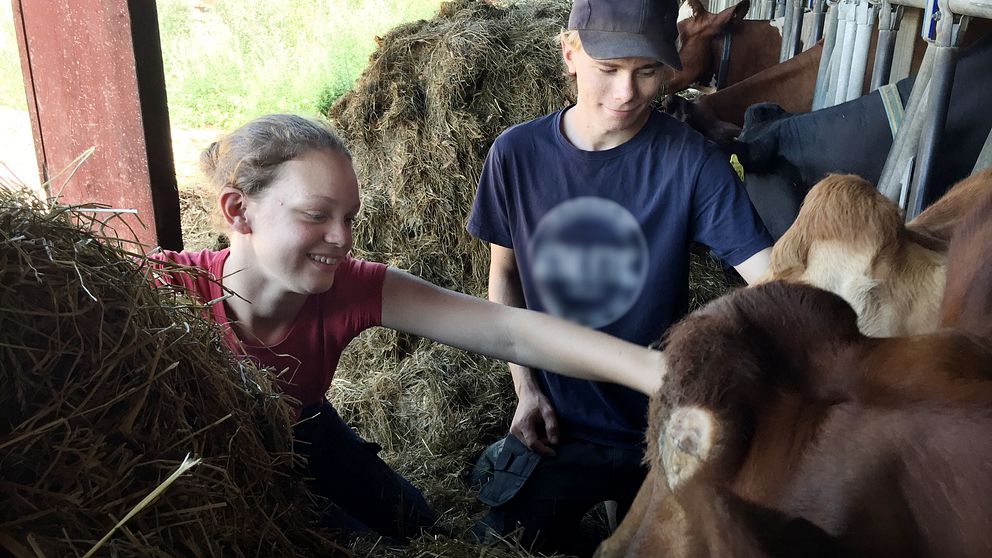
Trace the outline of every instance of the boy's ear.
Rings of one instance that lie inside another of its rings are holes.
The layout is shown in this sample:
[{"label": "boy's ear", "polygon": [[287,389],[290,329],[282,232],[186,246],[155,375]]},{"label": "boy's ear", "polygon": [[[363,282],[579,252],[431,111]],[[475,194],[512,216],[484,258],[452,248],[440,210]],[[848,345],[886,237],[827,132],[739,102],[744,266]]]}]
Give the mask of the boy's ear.
[{"label": "boy's ear", "polygon": [[563,40],[561,42],[562,54],[562,58],[567,70],[567,75],[576,75],[573,58],[575,50]]},{"label": "boy's ear", "polygon": [[232,231],[247,235],[251,230],[246,214],[247,198],[241,190],[226,185],[222,190],[219,197],[219,204],[221,212],[225,222]]}]

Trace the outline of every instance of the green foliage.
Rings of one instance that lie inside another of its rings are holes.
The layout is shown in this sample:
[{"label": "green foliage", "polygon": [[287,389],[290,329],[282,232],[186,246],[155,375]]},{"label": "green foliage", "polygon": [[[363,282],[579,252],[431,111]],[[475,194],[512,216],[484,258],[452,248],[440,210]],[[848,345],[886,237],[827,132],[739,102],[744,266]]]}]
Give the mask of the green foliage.
[{"label": "green foliage", "polygon": [[[402,23],[434,15],[442,0],[158,0],[157,4],[171,118],[174,124],[193,127],[209,126],[228,127],[238,125],[259,114],[280,111],[311,113],[324,112],[337,98],[351,88],[375,47],[375,37]],[[0,106],[27,109],[10,4],[6,3],[0,13],[4,22],[0,29]]]},{"label": "green foliage", "polygon": [[397,24],[416,19],[430,17],[440,5],[440,0],[296,0],[284,2],[273,0],[218,0],[191,7],[190,0],[159,0],[158,9],[170,110],[174,123],[189,126],[231,127],[259,114],[278,111],[313,113],[326,109],[339,96],[351,88],[375,47],[375,36],[383,34]]}]

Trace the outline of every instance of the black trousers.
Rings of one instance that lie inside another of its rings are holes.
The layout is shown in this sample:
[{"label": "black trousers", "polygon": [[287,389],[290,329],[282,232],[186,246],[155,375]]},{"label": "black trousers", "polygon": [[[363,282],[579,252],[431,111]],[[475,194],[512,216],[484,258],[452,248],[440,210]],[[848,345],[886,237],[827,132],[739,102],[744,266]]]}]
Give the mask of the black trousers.
[{"label": "black trousers", "polygon": [[484,481],[478,497],[491,508],[472,530],[481,541],[490,531],[503,536],[522,525],[524,546],[543,553],[555,552],[580,556],[591,556],[603,537],[580,527],[582,518],[595,504],[610,500],[616,501],[618,520],[628,511],[648,471],[642,464],[643,451],[639,449],[611,447],[575,440],[565,440],[556,446],[556,457],[542,456],[529,450],[512,434],[486,451],[492,460],[492,476]]},{"label": "black trousers", "polygon": [[420,534],[421,530],[431,527],[436,522],[436,515],[431,509],[418,489],[388,466],[378,455],[381,446],[362,439],[344,422],[330,403],[325,401],[320,405],[304,409],[300,422],[294,428],[294,450],[307,459],[308,484],[312,492],[327,499],[321,510],[327,527],[353,532],[373,531],[386,536],[405,541]]}]

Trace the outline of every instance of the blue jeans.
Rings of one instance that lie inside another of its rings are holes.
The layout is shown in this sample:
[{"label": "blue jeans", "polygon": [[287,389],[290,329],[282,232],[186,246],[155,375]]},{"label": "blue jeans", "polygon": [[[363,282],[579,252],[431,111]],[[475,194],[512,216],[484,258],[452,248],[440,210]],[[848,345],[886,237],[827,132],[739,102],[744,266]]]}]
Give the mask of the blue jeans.
[{"label": "blue jeans", "polygon": [[386,536],[405,541],[420,534],[421,530],[431,527],[437,518],[418,489],[388,466],[378,455],[381,446],[362,439],[344,422],[330,403],[325,400],[322,404],[304,409],[300,421],[294,428],[294,450],[307,459],[308,485],[312,492],[327,499],[329,503],[321,509],[326,527],[355,532],[373,531]]}]

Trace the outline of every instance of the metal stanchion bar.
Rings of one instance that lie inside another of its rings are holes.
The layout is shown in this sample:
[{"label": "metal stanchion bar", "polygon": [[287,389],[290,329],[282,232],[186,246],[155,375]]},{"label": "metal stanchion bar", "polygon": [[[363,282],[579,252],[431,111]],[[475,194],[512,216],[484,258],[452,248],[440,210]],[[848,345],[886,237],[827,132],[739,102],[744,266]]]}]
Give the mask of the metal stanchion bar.
[{"label": "metal stanchion bar", "polygon": [[829,84],[831,78],[830,63],[835,47],[838,30],[838,15],[839,11],[837,3],[831,2],[826,18],[824,33],[824,43],[819,64],[812,105],[812,109],[815,110],[825,107],[828,96]]},{"label": "metal stanchion bar", "polygon": [[954,78],[960,41],[968,22],[968,16],[958,16],[949,9],[949,0],[929,0],[925,10],[921,35],[929,43],[928,52],[933,51],[934,72],[932,77],[931,96],[925,116],[926,126],[921,137],[916,167],[911,185],[906,212],[906,219],[912,219],[923,210],[934,169],[937,149],[941,141],[946,120]]},{"label": "metal stanchion bar", "polygon": [[930,78],[933,72],[934,51],[928,47],[923,59],[905,110],[905,117],[891,147],[879,179],[878,188],[881,193],[894,202],[898,202],[900,198],[900,192],[903,183],[900,179],[900,175],[905,169],[910,160],[916,153],[923,120],[920,116],[921,110],[925,109],[926,101],[930,84]]},{"label": "metal stanchion bar", "polygon": [[774,13],[775,0],[761,0],[761,19],[769,20],[773,19]]},{"label": "metal stanchion bar", "polygon": [[784,12],[784,19],[782,27],[782,39],[780,45],[780,54],[779,59],[780,63],[790,58],[789,51],[793,34],[796,32],[793,25],[794,19],[794,13],[792,8],[797,2],[797,0],[786,0],[786,4]]},{"label": "metal stanchion bar", "polygon": [[824,30],[826,15],[826,0],[809,0],[809,8],[813,17],[813,21],[808,47],[814,44],[824,37]]},{"label": "metal stanchion bar", "polygon": [[787,58],[791,58],[801,51],[804,13],[804,4],[802,0],[793,0],[792,6],[793,18],[791,28],[791,33],[789,41],[790,45]]},{"label": "metal stanchion bar", "polygon": [[992,166],[992,129],[982,149],[977,158],[973,173],[976,173],[989,167]]},{"label": "metal stanchion bar", "polygon": [[856,8],[856,36],[853,49],[849,81],[844,101],[856,99],[862,95],[869,51],[870,41],[875,18],[876,5],[863,0]]},{"label": "metal stanchion bar", "polygon": [[[956,15],[967,16],[988,19],[992,19],[992,2],[985,0],[948,0],[947,6],[950,12]],[[889,0],[890,3],[909,7],[913,7],[921,9],[927,9],[928,0]]]},{"label": "metal stanchion bar", "polygon": [[927,192],[933,172],[936,153],[944,131],[956,66],[958,50],[955,46],[931,46],[937,49],[934,58],[934,73],[932,79],[932,96],[925,119],[925,127],[920,141],[919,152],[906,212],[907,220],[914,218],[923,210]]},{"label": "metal stanchion bar", "polygon": [[987,19],[992,19],[992,3],[987,0],[982,1],[974,0],[949,0],[948,7],[951,13],[958,15]]},{"label": "metal stanchion bar", "polygon": [[870,91],[874,91],[879,87],[888,83],[891,69],[896,38],[903,12],[903,6],[895,6],[886,1],[879,6],[878,21],[879,30],[874,63],[870,84]]},{"label": "metal stanchion bar", "polygon": [[828,98],[831,107],[846,101],[847,89],[851,76],[851,66],[857,32],[856,15],[856,8],[861,0],[855,0],[851,2],[845,2],[841,4],[842,8],[841,15],[844,27],[843,34],[843,42],[838,35],[838,43],[835,47],[835,51],[840,46],[840,57],[838,58],[836,87]]}]

